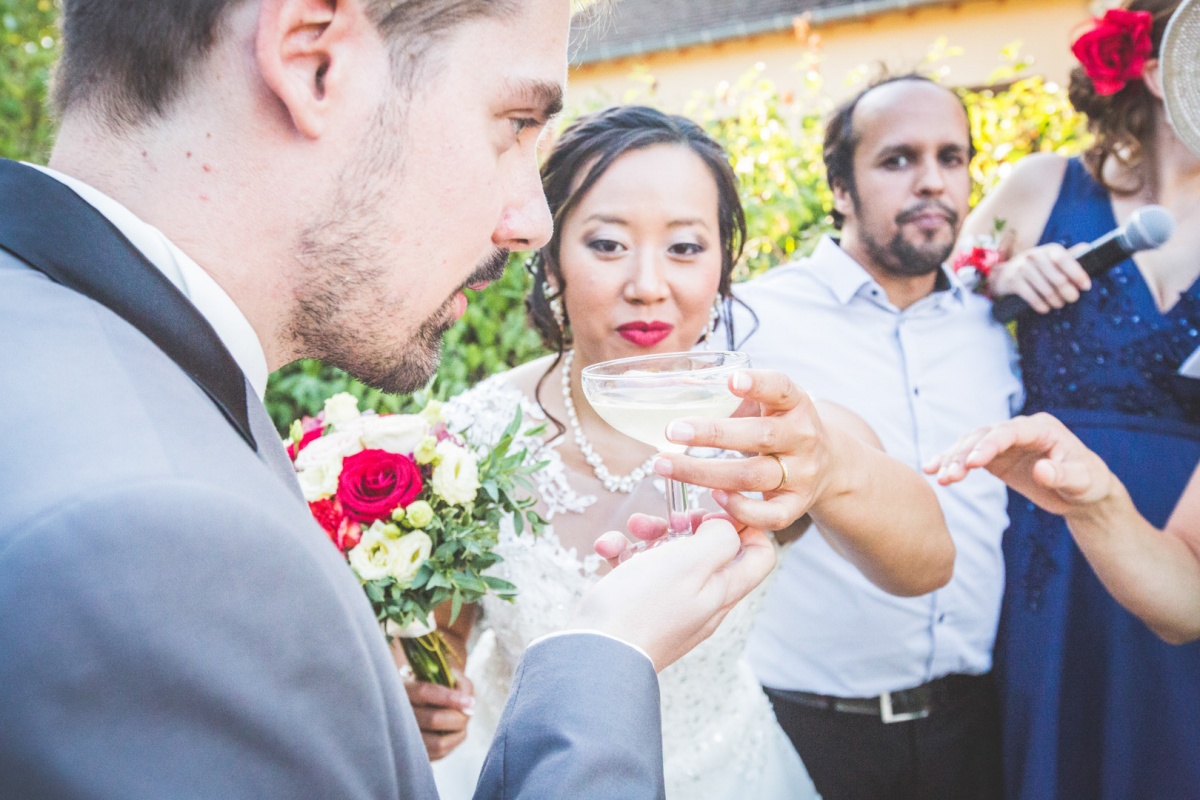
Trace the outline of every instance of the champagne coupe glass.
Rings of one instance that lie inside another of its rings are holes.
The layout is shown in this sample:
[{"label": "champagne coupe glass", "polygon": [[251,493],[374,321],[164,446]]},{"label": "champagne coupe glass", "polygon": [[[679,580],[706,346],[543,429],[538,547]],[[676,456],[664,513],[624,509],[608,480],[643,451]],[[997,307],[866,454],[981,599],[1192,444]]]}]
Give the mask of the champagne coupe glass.
[{"label": "champagne coupe glass", "polygon": [[[632,357],[597,363],[583,369],[581,378],[583,393],[592,407],[605,422],[625,435],[666,452],[683,453],[688,446],[669,442],[665,430],[672,421],[687,417],[726,418],[736,410],[742,401],[729,391],[729,380],[735,371],[750,367],[749,355],[738,352],[710,352],[698,351]],[[656,544],[692,534],[687,484],[666,478],[668,532]],[[645,549],[644,543],[639,543],[637,550]]]}]

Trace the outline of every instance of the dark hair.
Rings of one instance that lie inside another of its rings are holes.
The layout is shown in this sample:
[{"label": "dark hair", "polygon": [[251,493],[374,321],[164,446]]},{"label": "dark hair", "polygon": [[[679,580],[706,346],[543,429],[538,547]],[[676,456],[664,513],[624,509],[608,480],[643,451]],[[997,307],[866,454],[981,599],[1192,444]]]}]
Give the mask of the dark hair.
[{"label": "dark hair", "polygon": [[[861,100],[872,91],[882,86],[904,81],[924,82],[936,86],[941,86],[928,77],[917,73],[908,73],[895,76],[886,76],[876,79],[854,96],[835,109],[827,121],[823,149],[823,155],[827,182],[831,189],[840,185],[854,197],[856,190],[854,171],[854,156],[861,137],[853,125],[854,111]],[[976,148],[969,124],[969,113],[961,96],[950,88],[945,90],[958,99],[968,117],[968,159],[975,158]],[[841,229],[845,217],[834,208],[830,212],[836,229]]]},{"label": "dark hair", "polygon": [[[1141,179],[1133,186],[1114,186],[1104,178],[1103,169],[1110,157],[1127,170],[1136,171],[1149,159],[1153,168],[1153,135],[1159,102],[1141,80],[1131,80],[1119,91],[1110,95],[1099,95],[1082,66],[1077,66],[1071,71],[1068,96],[1074,108],[1087,116],[1087,125],[1094,138],[1083,154],[1083,162],[1095,180],[1111,193],[1119,195],[1135,194],[1144,187],[1147,173],[1143,170]],[[1171,16],[1179,4],[1179,0],[1125,0],[1119,7],[1131,11],[1146,11],[1152,14],[1151,40],[1153,48],[1148,58],[1157,58],[1164,33]]]},{"label": "dark hair", "polygon": [[553,276],[560,296],[567,288],[558,258],[564,221],[614,162],[624,154],[658,144],[677,144],[687,147],[704,161],[716,183],[718,194],[718,215],[722,262],[719,292],[722,299],[721,320],[731,350],[734,345],[731,305],[732,272],[741,254],[746,235],[746,222],[738,191],[738,182],[723,147],[692,120],[644,106],[619,106],[581,117],[565,129],[541,168],[543,187],[554,222],[552,239],[527,262],[534,283],[526,301],[529,319],[547,347],[558,355],[538,385],[538,395],[545,379],[561,359],[569,341],[553,315],[545,289],[546,277]]},{"label": "dark hair", "polygon": [[[221,27],[238,0],[63,0],[61,16],[63,50],[55,72],[54,103],[59,114],[85,104],[115,128],[134,127],[153,117],[161,117],[183,91],[198,62],[209,52],[221,33]],[[485,16],[503,16],[514,9],[518,0],[367,0],[368,12],[382,34],[396,43],[392,62],[408,73],[419,67],[428,48],[436,36],[469,19]]]}]

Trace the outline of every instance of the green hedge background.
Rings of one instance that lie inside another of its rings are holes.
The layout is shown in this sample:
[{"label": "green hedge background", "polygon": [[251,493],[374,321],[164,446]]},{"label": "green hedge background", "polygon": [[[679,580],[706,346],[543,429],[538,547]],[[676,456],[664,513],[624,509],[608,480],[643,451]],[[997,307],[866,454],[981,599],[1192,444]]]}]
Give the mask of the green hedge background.
[{"label": "green hedge background", "polygon": [[[809,82],[803,92],[782,91],[757,69],[697,95],[681,111],[701,122],[726,148],[740,180],[749,238],[736,276],[741,280],[810,252],[819,236],[832,229],[828,213],[830,198],[821,161],[822,121],[834,105],[823,89],[816,70],[808,69]],[[1036,77],[1017,78],[1030,68],[1014,45],[998,54],[998,66],[987,88],[963,90],[979,152],[971,167],[976,201],[1022,157],[1036,151],[1078,152],[1087,139],[1083,119],[1072,111],[1063,88]],[[0,156],[44,163],[53,140],[53,122],[45,106],[51,71],[57,50],[56,11],[53,0],[0,0]],[[473,293],[467,315],[445,336],[445,358],[430,390],[436,398],[450,397],[489,375],[541,355],[539,338],[525,325],[523,300],[529,284],[523,265],[526,254],[514,253],[506,277],[481,293]],[[265,402],[281,432],[297,417],[318,411],[326,397],[342,390],[359,396],[361,406],[396,412],[408,408],[412,399],[378,392],[317,361],[300,361],[273,373]],[[641,88],[618,98],[590,97],[569,108],[560,121],[560,127],[579,114],[617,101],[658,105],[652,76],[642,75]],[[959,53],[945,42],[934,43],[923,70],[936,77],[945,73],[945,60]],[[862,84],[869,76],[865,66],[848,80]]]}]

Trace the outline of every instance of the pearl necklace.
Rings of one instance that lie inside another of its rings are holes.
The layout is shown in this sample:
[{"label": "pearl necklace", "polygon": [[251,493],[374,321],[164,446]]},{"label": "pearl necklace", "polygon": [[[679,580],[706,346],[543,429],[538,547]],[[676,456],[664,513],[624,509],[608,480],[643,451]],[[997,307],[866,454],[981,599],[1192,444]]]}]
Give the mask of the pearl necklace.
[{"label": "pearl necklace", "polygon": [[657,454],[651,456],[640,466],[626,476],[613,476],[586,437],[579,422],[572,396],[570,382],[570,374],[574,356],[574,350],[567,350],[563,357],[562,376],[562,387],[564,404],[576,444],[587,462],[591,466],[595,476],[608,492],[630,494],[652,470],[652,466]]}]

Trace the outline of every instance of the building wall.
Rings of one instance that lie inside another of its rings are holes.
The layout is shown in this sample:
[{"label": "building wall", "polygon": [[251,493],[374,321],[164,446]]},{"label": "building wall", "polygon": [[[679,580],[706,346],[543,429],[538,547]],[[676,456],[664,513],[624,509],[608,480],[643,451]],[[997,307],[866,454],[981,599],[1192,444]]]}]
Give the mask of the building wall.
[{"label": "building wall", "polygon": [[642,69],[655,79],[657,96],[667,108],[679,109],[695,91],[711,92],[721,81],[734,81],[761,61],[765,74],[781,88],[800,92],[805,86],[805,75],[814,64],[819,68],[822,91],[837,99],[852,92],[862,78],[863,66],[883,61],[894,73],[919,66],[940,39],[962,52],[936,61],[945,81],[958,86],[985,86],[1002,62],[1001,49],[1019,41],[1021,55],[1033,59],[1030,71],[1062,83],[1075,63],[1069,51],[1070,41],[1093,10],[1087,0],[976,0],[972,2],[925,6],[855,19],[818,23],[788,31],[575,67],[568,83],[568,101],[574,103],[620,102],[644,83],[630,76]]}]

